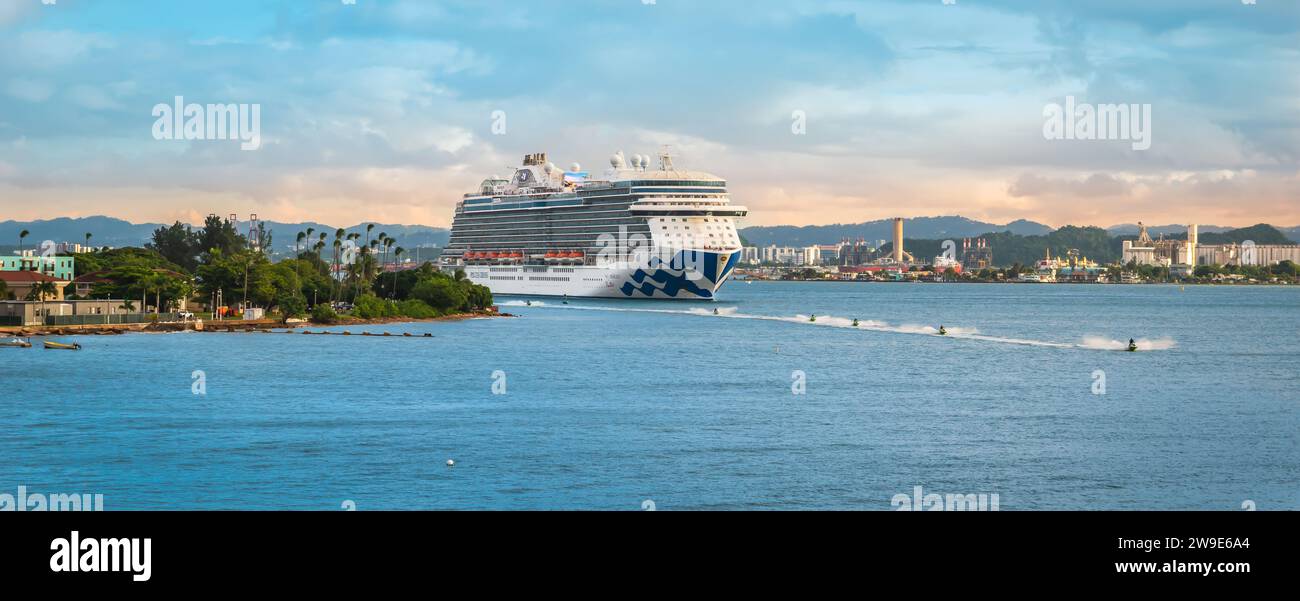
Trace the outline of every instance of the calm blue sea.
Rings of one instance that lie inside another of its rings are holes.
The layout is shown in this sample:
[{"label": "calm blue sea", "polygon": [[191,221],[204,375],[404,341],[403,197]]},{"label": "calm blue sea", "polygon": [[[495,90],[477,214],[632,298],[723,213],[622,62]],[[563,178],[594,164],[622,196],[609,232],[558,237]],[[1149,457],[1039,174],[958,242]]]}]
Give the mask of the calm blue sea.
[{"label": "calm blue sea", "polygon": [[[80,338],[81,353],[0,348],[0,492],[101,493],[108,509],[264,509],[337,510],[348,500],[359,509],[641,509],[647,499],[658,509],[890,509],[893,495],[913,493],[999,494],[1001,509],[1239,509],[1247,499],[1262,509],[1300,509],[1300,288],[789,283],[731,283],[718,303],[546,301],[527,307],[518,299],[498,299],[519,318],[350,328],[435,334],[433,339],[330,337],[277,334],[159,334]],[[207,395],[193,394],[194,371],[203,371]],[[1143,352],[1121,352],[1130,337],[1139,339]],[[932,335],[941,323],[953,336]]]}]

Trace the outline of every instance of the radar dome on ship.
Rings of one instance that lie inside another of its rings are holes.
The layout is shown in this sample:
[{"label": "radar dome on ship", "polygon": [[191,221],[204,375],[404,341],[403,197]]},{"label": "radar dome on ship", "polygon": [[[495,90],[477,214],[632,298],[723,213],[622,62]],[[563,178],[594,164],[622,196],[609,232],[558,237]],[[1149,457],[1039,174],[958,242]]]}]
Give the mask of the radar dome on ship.
[{"label": "radar dome on ship", "polygon": [[610,161],[611,166],[616,169],[622,169],[625,165],[625,159],[621,150],[619,152],[611,156]]},{"label": "radar dome on ship", "polygon": [[572,164],[570,168],[570,172],[575,173],[580,172],[581,170],[581,165],[576,162]]},{"label": "radar dome on ship", "polygon": [[556,167],[554,163],[548,162],[544,167],[544,169],[547,174],[551,174],[555,171]]}]

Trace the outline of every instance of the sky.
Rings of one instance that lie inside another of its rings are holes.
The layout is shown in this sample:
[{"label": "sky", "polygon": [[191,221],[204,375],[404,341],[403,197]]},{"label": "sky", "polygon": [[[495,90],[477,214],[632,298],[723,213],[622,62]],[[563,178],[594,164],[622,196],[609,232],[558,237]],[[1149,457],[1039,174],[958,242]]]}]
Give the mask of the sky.
[{"label": "sky", "polygon": [[[201,221],[206,214],[251,214],[280,222],[449,224],[456,201],[490,175],[508,175],[526,153],[547,152],[555,163],[602,173],[612,153],[655,154],[668,145],[679,167],[714,173],[728,180],[734,201],[751,209],[745,225],[853,223],[881,218],[956,215],[1000,223],[1026,218],[1054,226],[1132,223],[1300,224],[1300,2],[1272,0],[881,0],[238,0],[0,0],[0,221],[107,215],[137,222]],[[187,103],[245,105],[259,108],[260,147],[247,151],[235,140],[168,139],[159,134],[155,107],[179,96]],[[1081,105],[1150,105],[1149,149],[1126,139],[1048,139],[1048,105],[1065,105],[1068,96]]]}]

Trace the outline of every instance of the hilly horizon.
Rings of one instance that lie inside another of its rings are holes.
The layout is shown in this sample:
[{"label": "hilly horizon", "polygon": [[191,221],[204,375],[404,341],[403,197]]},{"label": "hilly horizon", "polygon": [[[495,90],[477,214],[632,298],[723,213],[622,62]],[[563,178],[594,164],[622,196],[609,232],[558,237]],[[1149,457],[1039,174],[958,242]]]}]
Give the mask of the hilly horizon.
[{"label": "hilly horizon", "polygon": [[[25,245],[32,246],[44,241],[83,243],[86,232],[92,233],[91,246],[141,246],[150,241],[154,231],[171,224],[153,223],[133,223],[122,219],[100,215],[88,217],[63,217],[45,220],[0,222],[0,248],[18,247],[18,234],[23,230],[31,231]],[[844,239],[864,239],[870,242],[892,239],[892,218],[861,223],[796,226],[757,226],[741,228],[740,233],[750,246],[807,246],[815,244],[834,244]],[[906,218],[904,222],[905,237],[909,239],[956,239],[1008,232],[1022,236],[1041,236],[1060,229],[1022,218],[1002,225],[957,216]],[[450,233],[447,228],[415,224],[376,224],[372,234],[386,233],[408,247],[446,246]],[[305,232],[307,228],[332,234],[338,227],[314,222],[291,223],[264,220],[265,227],[272,232],[272,245],[279,250],[292,248],[298,232]],[[1147,226],[1152,236],[1178,237],[1186,235],[1186,224]],[[1137,236],[1137,224],[1119,224],[1104,228],[1112,237]],[[1199,225],[1202,236],[1242,229],[1215,225]],[[1300,226],[1285,227],[1273,226],[1290,240],[1300,240]],[[349,233],[358,232],[364,235],[367,222],[343,228]],[[246,234],[250,223],[246,221],[238,221],[237,228]]]},{"label": "hilly horizon", "polygon": [[[171,224],[153,223],[132,223],[121,219],[103,216],[27,221],[0,221],[0,247],[17,246],[19,233],[23,230],[31,231],[26,243],[30,246],[44,240],[59,242],[85,243],[85,233],[94,234],[89,243],[93,246],[140,246],[150,241],[155,230]],[[449,236],[448,229],[431,226],[395,224],[376,224],[371,235],[376,236],[382,232],[398,240],[399,244],[410,247],[445,246]],[[331,236],[338,227],[314,222],[294,223],[262,221],[272,234],[272,246],[278,249],[292,248],[298,233],[312,227],[317,232],[328,232]],[[367,222],[344,228],[348,233],[358,232],[364,235]],[[236,221],[239,232],[248,234],[249,221]]]}]

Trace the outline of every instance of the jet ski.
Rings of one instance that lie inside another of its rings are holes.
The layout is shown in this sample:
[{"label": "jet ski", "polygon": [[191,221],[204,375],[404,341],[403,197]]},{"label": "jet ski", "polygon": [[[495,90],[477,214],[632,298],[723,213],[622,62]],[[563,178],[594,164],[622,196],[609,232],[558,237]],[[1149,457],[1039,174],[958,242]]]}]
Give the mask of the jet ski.
[{"label": "jet ski", "polygon": [[1128,344],[1127,352],[1135,352],[1139,349],[1138,348],[1134,340],[1130,338],[1129,346]]},{"label": "jet ski", "polygon": [[713,310],[713,314],[716,315],[720,315],[720,312],[718,308],[714,308]]},{"label": "jet ski", "polygon": [[854,319],[852,323],[852,326],[855,327],[859,327],[859,323],[860,323],[858,319]]},{"label": "jet ski", "polygon": [[815,315],[811,315],[813,316],[810,316],[809,322],[814,323],[815,323],[817,319]]},{"label": "jet ski", "polygon": [[946,336],[949,334],[948,333],[945,327],[941,325],[938,331],[938,335],[942,336]]}]

